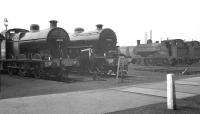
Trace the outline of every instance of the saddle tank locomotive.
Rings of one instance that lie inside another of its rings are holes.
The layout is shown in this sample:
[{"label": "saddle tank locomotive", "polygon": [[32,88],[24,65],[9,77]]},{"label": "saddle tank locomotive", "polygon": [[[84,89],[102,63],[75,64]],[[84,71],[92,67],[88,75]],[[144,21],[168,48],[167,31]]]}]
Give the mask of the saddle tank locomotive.
[{"label": "saddle tank locomotive", "polygon": [[95,26],[97,26],[97,29],[89,32],[84,32],[84,29],[82,28],[76,28],[74,33],[70,35],[70,40],[71,42],[69,48],[70,57],[73,58],[73,69],[76,69],[76,71],[79,71],[83,73],[90,73],[91,70],[97,69],[101,71],[107,72],[109,70],[116,72],[116,63],[118,50],[118,46],[116,46],[117,42],[117,38],[115,32],[111,29],[107,28],[103,28],[103,27],[102,23]]},{"label": "saddle tank locomotive", "polygon": [[58,79],[62,78],[66,78],[68,75],[69,70],[71,66],[68,54],[68,52],[67,48],[69,44],[69,36],[67,32],[63,29],[59,27],[57,27],[57,21],[55,20],[51,20],[50,23],[50,28],[42,30],[39,30],[39,25],[33,23],[30,27],[30,33],[28,30],[20,29],[11,29],[6,31],[2,33],[1,44],[1,56],[0,65],[1,70],[7,70],[9,74],[19,74],[20,76],[24,76],[28,74],[30,74],[37,78],[55,77]]}]

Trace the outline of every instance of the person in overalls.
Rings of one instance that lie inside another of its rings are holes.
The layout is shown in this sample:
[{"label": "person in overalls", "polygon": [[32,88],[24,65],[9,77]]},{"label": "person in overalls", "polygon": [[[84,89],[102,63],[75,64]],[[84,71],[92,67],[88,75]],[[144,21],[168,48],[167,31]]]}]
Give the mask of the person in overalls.
[{"label": "person in overalls", "polygon": [[91,52],[89,59],[90,57],[90,66],[91,72],[93,76],[93,80],[102,80],[102,81],[105,79],[102,79],[101,75],[102,77],[102,68],[103,70],[102,66],[103,68],[101,61],[97,59],[99,58],[96,58],[94,53],[92,49]]}]

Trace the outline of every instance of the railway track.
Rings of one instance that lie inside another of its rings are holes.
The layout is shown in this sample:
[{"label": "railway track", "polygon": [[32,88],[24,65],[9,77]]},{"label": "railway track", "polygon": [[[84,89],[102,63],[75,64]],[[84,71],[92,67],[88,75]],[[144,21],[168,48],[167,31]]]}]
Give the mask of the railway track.
[{"label": "railway track", "polygon": [[200,67],[198,66],[184,66],[170,67],[164,66],[166,67],[162,66],[137,66],[133,65],[132,68],[132,69],[140,71],[145,71],[156,72],[171,73],[183,73],[185,70],[185,74],[199,74],[200,72]]}]

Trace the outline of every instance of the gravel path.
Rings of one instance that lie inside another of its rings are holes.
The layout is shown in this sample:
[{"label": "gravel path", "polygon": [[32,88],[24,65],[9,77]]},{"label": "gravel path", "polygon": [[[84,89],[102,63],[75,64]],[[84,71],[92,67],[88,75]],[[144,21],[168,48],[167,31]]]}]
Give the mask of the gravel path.
[{"label": "gravel path", "polygon": [[[126,79],[122,84],[120,80],[116,80],[115,77],[106,77],[105,80],[97,81],[93,81],[92,76],[83,76],[72,74],[69,76],[77,81],[70,83],[52,81],[25,77],[13,76],[9,76],[5,74],[1,74],[1,90],[0,97],[1,99],[17,97],[31,96],[49,94],[57,93],[61,93],[75,91],[80,91],[98,89],[103,89],[113,87],[124,86],[137,84],[164,81],[166,80],[166,73],[143,71],[134,70],[134,67],[138,67],[136,66],[130,66],[129,69],[129,75],[130,77]],[[194,77],[199,76],[197,75],[178,75],[174,78],[176,79]]]}]

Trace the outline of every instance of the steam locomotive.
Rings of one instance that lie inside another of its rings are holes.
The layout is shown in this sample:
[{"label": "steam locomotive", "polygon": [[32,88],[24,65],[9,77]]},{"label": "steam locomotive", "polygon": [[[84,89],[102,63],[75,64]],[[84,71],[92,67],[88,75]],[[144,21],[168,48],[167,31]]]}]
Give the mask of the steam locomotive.
[{"label": "steam locomotive", "polygon": [[190,65],[199,62],[200,58],[200,44],[198,41],[194,41],[186,42],[180,39],[166,40],[165,40],[160,43],[158,42],[154,43],[153,44],[151,39],[150,38],[147,42],[147,44],[140,44],[140,43],[139,39],[137,42],[137,46],[134,47],[133,52],[133,56],[132,63],[136,64],[145,65],[161,66],[166,65],[173,65],[171,66],[180,65]]},{"label": "steam locomotive", "polygon": [[111,29],[107,28],[103,28],[103,26],[102,24],[98,24],[97,26],[96,24],[97,29],[89,32],[84,32],[84,29],[82,28],[76,28],[74,33],[70,35],[70,40],[69,53],[71,58],[73,58],[73,69],[82,73],[90,73],[94,68],[101,69],[102,71],[102,68],[105,72],[112,71],[116,73],[117,65],[117,61],[116,63],[118,51],[118,46],[116,46],[117,40],[117,38],[115,32]]},{"label": "steam locomotive", "polygon": [[50,28],[42,30],[39,29],[39,25],[33,23],[30,27],[30,31],[23,29],[16,28],[7,30],[2,32],[0,36],[0,42],[1,46],[0,51],[1,49],[0,58],[1,56],[0,63],[0,70],[7,71],[10,75],[15,74],[17,74],[21,76],[25,76],[29,74],[37,78],[53,77],[62,78],[66,78],[68,75],[69,70],[72,65],[70,62],[70,59],[68,54],[69,36],[67,32],[62,28],[57,27],[57,21],[55,20],[51,20],[50,23]]}]

